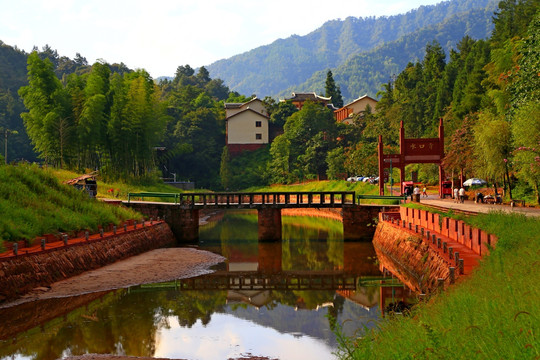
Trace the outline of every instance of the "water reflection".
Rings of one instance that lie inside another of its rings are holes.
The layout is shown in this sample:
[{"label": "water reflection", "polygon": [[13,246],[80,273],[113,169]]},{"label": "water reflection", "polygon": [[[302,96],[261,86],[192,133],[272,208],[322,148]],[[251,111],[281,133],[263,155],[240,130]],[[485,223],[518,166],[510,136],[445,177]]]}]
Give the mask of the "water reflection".
[{"label": "water reflection", "polygon": [[[201,228],[199,247],[224,255],[228,260],[216,267],[215,273],[192,279],[184,279],[166,283],[146,285],[99,295],[97,300],[80,298],[59,300],[57,304],[65,310],[52,320],[44,319],[40,326],[39,309],[52,314],[51,303],[33,303],[33,316],[32,328],[19,327],[16,333],[4,331],[0,338],[0,358],[54,359],[72,354],[109,353],[122,355],[198,359],[228,359],[247,353],[285,359],[330,359],[337,344],[332,329],[336,322],[344,325],[345,333],[351,335],[364,326],[372,327],[380,317],[379,303],[397,298],[397,287],[380,288],[380,272],[370,243],[343,243],[340,222],[317,218],[283,218],[283,243],[257,243],[257,220],[254,214],[240,213],[226,216],[223,221]],[[0,318],[15,324],[24,322],[24,316],[12,321],[5,311]],[[26,309],[11,309],[11,314],[30,313]],[[78,304],[71,309],[68,304]]]}]

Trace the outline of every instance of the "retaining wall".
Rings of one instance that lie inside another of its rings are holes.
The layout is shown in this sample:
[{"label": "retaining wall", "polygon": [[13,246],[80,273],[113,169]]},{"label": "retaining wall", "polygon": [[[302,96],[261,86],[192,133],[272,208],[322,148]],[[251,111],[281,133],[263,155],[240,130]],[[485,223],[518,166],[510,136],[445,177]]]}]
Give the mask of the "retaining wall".
[{"label": "retaining wall", "polygon": [[472,250],[477,254],[483,256],[489,254],[490,247],[495,247],[498,239],[495,235],[491,234],[479,229],[473,228],[461,221],[446,217],[443,217],[439,214],[423,210],[404,207],[400,207],[400,212],[401,222],[405,221],[406,227],[410,223],[413,229],[417,225],[421,228],[440,234],[447,237],[451,240],[463,245]]},{"label": "retaining wall", "polygon": [[377,226],[373,239],[373,243],[381,266],[385,268],[394,274],[410,288],[417,292],[424,293],[430,292],[434,290],[439,286],[438,279],[443,279],[446,285],[450,284],[450,263],[439,255],[437,251],[430,247],[426,240],[419,235],[410,232],[385,221],[380,221]]},{"label": "retaining wall", "polygon": [[94,269],[110,264],[118,260],[124,259],[174,242],[175,238],[167,223],[162,222],[151,226],[141,227],[136,230],[105,237],[101,239],[78,243],[68,246],[56,248],[49,250],[0,260],[0,301],[11,300],[20,296],[39,286],[47,286],[57,281]]}]

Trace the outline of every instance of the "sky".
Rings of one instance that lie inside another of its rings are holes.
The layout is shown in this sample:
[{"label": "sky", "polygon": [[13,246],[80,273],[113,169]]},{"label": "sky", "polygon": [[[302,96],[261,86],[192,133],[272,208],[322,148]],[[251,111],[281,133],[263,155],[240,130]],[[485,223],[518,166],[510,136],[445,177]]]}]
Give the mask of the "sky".
[{"label": "sky", "polygon": [[73,58],[78,52],[92,64],[99,58],[109,63],[123,63],[133,69],[145,68],[154,79],[160,76],[173,76],[178,66],[188,64],[194,68],[210,64],[218,60],[230,57],[293,35],[305,35],[323,25],[325,21],[349,17],[388,16],[407,12],[420,6],[436,4],[443,0],[336,0],[332,1],[308,0],[136,0],[0,0],[0,40],[6,44],[30,52],[34,46],[41,48],[47,44],[61,55]]}]

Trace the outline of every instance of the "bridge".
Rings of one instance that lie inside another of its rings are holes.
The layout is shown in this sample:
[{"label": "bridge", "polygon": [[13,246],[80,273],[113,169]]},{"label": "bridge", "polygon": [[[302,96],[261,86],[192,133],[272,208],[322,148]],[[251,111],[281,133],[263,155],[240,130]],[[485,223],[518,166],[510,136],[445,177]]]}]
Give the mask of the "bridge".
[{"label": "bridge", "polygon": [[242,209],[285,208],[304,208],[308,207],[325,208],[340,208],[355,205],[355,191],[328,191],[326,192],[263,192],[241,193],[157,193],[153,192],[131,193],[128,194],[128,203],[136,203],[137,201],[131,199],[163,199],[168,198],[176,205],[183,209],[227,209],[231,208]]},{"label": "bridge", "polygon": [[180,279],[168,282],[143,285],[139,286],[141,290],[152,289],[203,290],[233,290],[237,291],[246,290],[347,290],[355,291],[360,287],[404,287],[396,278],[390,276],[374,275],[361,276],[349,274],[339,271],[286,271],[276,274],[253,271],[241,272],[218,271],[213,273],[193,278]]},{"label": "bridge", "polygon": [[[250,209],[257,210],[258,216],[259,241],[279,241],[282,235],[281,216],[281,209],[296,208],[310,208],[341,209],[345,240],[370,240],[375,230],[374,221],[383,207],[388,207],[393,205],[359,205],[355,202],[355,191],[319,191],[317,192],[262,192],[228,193],[130,193],[124,204],[140,212],[149,217],[159,217],[164,218],[179,241],[184,242],[194,242],[198,239],[199,219],[199,211],[203,209]],[[156,200],[169,200],[169,202],[157,201],[144,201],[149,199]]]}]

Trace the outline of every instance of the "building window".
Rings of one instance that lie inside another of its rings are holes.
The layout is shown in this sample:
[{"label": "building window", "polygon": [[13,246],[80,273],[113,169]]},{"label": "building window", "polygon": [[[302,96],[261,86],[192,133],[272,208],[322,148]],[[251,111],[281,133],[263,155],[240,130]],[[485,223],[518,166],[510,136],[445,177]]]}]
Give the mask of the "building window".
[{"label": "building window", "polygon": [[256,121],[256,127],[262,127],[262,122],[260,121]]},{"label": "building window", "polygon": [[254,135],[256,135],[256,140],[261,140],[262,138],[262,134],[258,133]]}]

